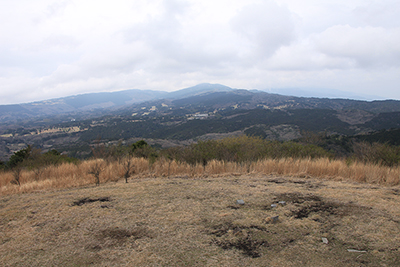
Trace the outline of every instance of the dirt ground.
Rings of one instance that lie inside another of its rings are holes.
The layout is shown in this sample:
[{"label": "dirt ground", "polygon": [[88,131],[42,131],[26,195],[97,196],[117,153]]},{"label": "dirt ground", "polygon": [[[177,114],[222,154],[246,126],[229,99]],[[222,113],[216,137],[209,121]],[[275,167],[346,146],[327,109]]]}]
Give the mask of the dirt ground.
[{"label": "dirt ground", "polygon": [[0,266],[255,266],[400,266],[400,186],[388,187],[368,184],[350,183],[316,179],[254,175],[242,176],[231,175],[197,178],[180,177],[170,178],[132,178],[127,185],[122,181],[83,188],[0,196]]}]

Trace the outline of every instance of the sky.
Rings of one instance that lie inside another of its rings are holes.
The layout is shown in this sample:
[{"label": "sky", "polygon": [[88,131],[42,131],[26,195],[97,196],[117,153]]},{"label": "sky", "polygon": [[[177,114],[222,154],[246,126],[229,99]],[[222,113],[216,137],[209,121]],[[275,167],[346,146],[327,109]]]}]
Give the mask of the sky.
[{"label": "sky", "polygon": [[267,90],[279,92],[279,88],[306,88],[322,91],[339,90],[358,95],[374,95],[386,99],[400,99],[400,1],[396,0],[180,0],[122,0],[104,1],[82,0],[0,0],[0,104],[23,103],[84,93],[140,89],[172,91],[204,83],[218,83],[234,88]]}]

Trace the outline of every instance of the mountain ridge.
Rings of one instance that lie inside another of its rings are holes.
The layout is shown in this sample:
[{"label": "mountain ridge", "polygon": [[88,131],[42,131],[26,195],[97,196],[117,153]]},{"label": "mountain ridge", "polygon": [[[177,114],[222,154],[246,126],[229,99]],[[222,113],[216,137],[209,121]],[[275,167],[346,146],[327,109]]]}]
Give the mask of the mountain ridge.
[{"label": "mountain ridge", "polygon": [[[253,89],[249,90],[245,89],[236,89],[220,84],[203,83],[194,86],[170,92],[151,90],[132,89],[113,92],[103,92],[82,94],[34,102],[8,105],[0,105],[0,123],[14,122],[49,116],[72,114],[71,115],[94,113],[91,116],[101,116],[108,112],[129,106],[129,105],[165,99],[176,100],[216,93],[229,93],[236,92],[237,96],[239,92],[257,94],[258,97],[266,98],[270,99],[269,103],[274,102],[282,102],[283,105],[288,105],[287,101],[302,101],[302,107],[306,107],[307,103],[311,108],[315,108],[315,102],[325,101],[325,103],[329,102],[329,107],[335,109],[339,109],[343,106],[348,106],[341,104],[334,108],[334,103],[346,101],[356,101],[359,109],[367,110],[368,103],[378,103],[375,101],[398,101],[396,100],[381,100],[371,101],[340,98],[300,97],[298,96],[278,94],[276,91],[272,93],[266,91]],[[294,109],[293,105],[289,105]]]},{"label": "mountain ridge", "polygon": [[105,92],[81,94],[27,103],[4,105],[0,105],[0,123],[47,116],[72,113],[108,109],[115,109],[135,103],[139,103],[152,100],[156,100],[165,97],[176,99],[206,93],[212,91],[223,91],[234,90],[231,88],[223,85],[203,83],[195,86],[172,92],[150,90],[132,89],[113,92]]}]

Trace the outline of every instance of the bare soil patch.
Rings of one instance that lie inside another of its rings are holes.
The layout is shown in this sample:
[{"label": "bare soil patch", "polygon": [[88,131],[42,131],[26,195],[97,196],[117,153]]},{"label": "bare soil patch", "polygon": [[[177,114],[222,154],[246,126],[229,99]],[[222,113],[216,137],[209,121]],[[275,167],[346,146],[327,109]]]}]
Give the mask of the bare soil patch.
[{"label": "bare soil patch", "polygon": [[[123,181],[92,187],[4,196],[0,197],[0,258],[2,266],[399,266],[400,258],[400,203],[399,187],[389,187],[355,183],[338,182],[318,179],[253,175],[238,176],[210,176],[203,178],[151,178],[131,179],[127,185]],[[243,200],[245,204],[238,204],[236,200]]]}]

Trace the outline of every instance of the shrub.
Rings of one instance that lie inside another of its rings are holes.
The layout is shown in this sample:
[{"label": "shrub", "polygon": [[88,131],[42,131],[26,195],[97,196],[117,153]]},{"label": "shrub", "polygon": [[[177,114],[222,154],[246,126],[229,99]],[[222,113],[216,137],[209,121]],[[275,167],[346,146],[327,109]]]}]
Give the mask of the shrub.
[{"label": "shrub", "polygon": [[13,168],[20,164],[24,161],[28,159],[31,153],[32,149],[33,148],[29,145],[24,149],[20,150],[14,153],[15,154],[11,156],[7,164],[8,167],[12,169]]},{"label": "shrub", "polygon": [[5,162],[1,161],[0,162],[0,171],[5,169],[6,167],[6,166]]},{"label": "shrub", "polygon": [[399,165],[400,159],[400,146],[392,146],[386,143],[385,144],[379,143],[372,143],[372,144],[365,142],[359,142],[353,144],[353,148],[354,152],[353,157],[358,160],[366,163],[370,163],[382,165],[391,167]]},{"label": "shrub", "polygon": [[39,149],[34,148],[29,145],[27,147],[21,150],[16,152],[11,156],[9,161],[4,167],[12,170],[14,179],[12,183],[20,185],[20,179],[23,168],[24,169],[33,171],[35,175],[35,179],[38,180],[42,175],[45,167],[58,165],[62,163],[76,163],[79,161],[77,159],[71,158],[65,155],[61,155],[58,151],[54,149],[44,153]]}]

